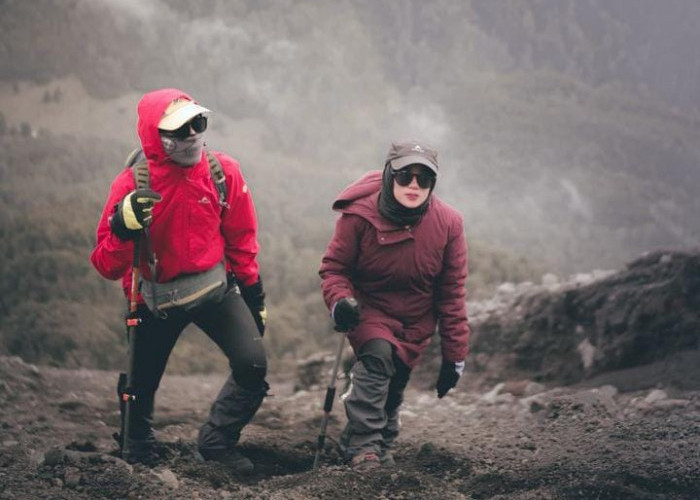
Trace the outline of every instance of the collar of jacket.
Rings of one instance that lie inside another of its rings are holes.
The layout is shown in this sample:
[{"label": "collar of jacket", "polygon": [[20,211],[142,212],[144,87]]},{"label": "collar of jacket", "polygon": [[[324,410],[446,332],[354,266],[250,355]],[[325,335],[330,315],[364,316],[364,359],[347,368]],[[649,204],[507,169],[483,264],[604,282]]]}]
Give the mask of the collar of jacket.
[{"label": "collar of jacket", "polygon": [[[347,187],[338,197],[333,205],[333,209],[341,213],[357,215],[368,221],[377,231],[378,244],[383,245],[390,245],[414,238],[413,231],[415,226],[398,227],[380,215],[378,208],[378,199],[382,183],[382,171],[371,171]],[[430,205],[418,225],[426,218],[431,209]],[[432,207],[432,198],[430,203]]]}]

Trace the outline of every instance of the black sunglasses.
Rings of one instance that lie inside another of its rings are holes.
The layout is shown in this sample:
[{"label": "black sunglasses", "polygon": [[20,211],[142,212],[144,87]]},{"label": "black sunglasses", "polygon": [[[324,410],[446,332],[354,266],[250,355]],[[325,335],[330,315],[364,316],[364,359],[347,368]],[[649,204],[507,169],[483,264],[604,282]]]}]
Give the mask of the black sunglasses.
[{"label": "black sunglasses", "polygon": [[417,179],[418,186],[423,189],[432,187],[435,181],[435,175],[428,172],[415,173],[408,170],[401,170],[393,172],[393,177],[399,186],[405,187],[410,185],[414,177]]},{"label": "black sunglasses", "polygon": [[207,128],[208,120],[206,116],[201,114],[196,116],[175,130],[169,131],[161,131],[165,136],[177,139],[186,139],[190,134],[190,129],[194,130],[194,132],[198,134],[204,132]]}]

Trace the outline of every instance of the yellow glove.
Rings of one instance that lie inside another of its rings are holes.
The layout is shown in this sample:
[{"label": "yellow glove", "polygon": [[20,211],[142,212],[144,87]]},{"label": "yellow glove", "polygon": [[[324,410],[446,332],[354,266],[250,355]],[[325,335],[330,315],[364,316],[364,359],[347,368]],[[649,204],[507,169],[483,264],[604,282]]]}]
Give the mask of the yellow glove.
[{"label": "yellow glove", "polygon": [[137,237],[141,229],[150,225],[152,218],[152,212],[154,204],[162,200],[162,196],[158,193],[150,189],[137,189],[126,195],[118,205],[116,210],[110,221],[110,225],[113,233],[123,240],[129,240]]},{"label": "yellow glove", "polygon": [[128,194],[122,201],[120,205],[121,213],[126,229],[139,230],[149,225],[152,219],[152,212],[154,204],[162,200],[162,196],[158,193],[149,189],[138,189]]}]

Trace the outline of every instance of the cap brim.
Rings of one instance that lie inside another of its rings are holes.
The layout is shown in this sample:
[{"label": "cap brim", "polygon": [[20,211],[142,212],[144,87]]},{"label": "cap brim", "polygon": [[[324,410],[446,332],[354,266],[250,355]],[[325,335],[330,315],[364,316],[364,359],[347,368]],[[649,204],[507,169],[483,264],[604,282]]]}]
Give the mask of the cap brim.
[{"label": "cap brim", "polygon": [[196,116],[203,113],[208,113],[212,111],[191,101],[189,103],[163,118],[159,123],[158,127],[159,129],[169,131],[176,130]]},{"label": "cap brim", "polygon": [[415,155],[410,156],[405,156],[391,160],[390,164],[393,170],[399,170],[407,166],[414,164],[418,164],[423,165],[427,167],[432,170],[435,175],[439,174],[438,173],[438,167],[423,156]]}]

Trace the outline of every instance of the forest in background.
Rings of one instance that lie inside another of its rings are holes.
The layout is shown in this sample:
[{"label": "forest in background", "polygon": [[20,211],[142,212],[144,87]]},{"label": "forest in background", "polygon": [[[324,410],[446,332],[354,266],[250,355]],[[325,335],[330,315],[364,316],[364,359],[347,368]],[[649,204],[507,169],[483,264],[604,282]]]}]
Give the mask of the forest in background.
[{"label": "forest in background", "polygon": [[[538,280],[547,271],[562,275],[619,266],[640,253],[661,246],[697,245],[700,232],[700,159],[698,97],[699,63],[693,54],[700,37],[695,28],[700,9],[693,1],[530,1],[438,0],[434,2],[306,1],[67,1],[63,2],[7,0],[0,21],[0,247],[0,352],[40,363],[111,368],[124,364],[120,285],[102,280],[88,263],[96,222],[109,185],[134,143],[135,104],[141,93],[159,86],[180,86],[213,110],[210,145],[240,159],[260,213],[262,261],[271,317],[265,344],[280,366],[331,345],[330,322],[320,296],[317,268],[335,219],[329,208],[334,196],[349,182],[368,169],[380,167],[390,139],[419,136],[439,147],[442,164],[438,194],[463,212],[471,251],[469,297],[485,297],[502,281]],[[209,371],[223,364],[203,335],[187,335],[174,354],[172,371]]]}]

